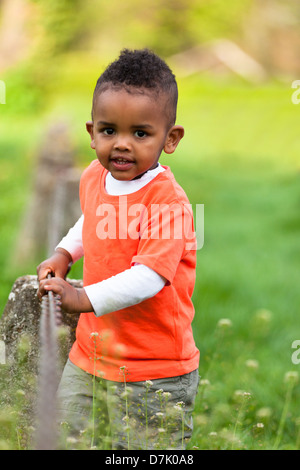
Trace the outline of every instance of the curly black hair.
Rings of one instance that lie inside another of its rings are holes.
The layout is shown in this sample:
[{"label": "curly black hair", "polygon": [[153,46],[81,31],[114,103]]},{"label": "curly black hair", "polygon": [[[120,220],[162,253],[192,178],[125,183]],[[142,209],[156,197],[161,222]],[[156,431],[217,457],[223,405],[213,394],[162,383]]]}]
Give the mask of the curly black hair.
[{"label": "curly black hair", "polygon": [[118,59],[111,63],[100,76],[95,87],[93,99],[93,107],[96,98],[100,92],[104,91],[110,86],[125,88],[129,93],[133,88],[142,89],[147,89],[152,91],[158,95],[161,93],[167,94],[169,106],[167,106],[169,114],[169,119],[171,124],[175,124],[178,96],[178,88],[175,76],[164,60],[148,49],[135,50],[123,49],[120,54]]}]

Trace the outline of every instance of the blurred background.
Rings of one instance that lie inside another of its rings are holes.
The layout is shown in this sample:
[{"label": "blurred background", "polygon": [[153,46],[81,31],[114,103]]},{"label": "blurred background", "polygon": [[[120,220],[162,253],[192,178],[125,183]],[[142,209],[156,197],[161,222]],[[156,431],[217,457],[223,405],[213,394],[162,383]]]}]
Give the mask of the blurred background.
[{"label": "blurred background", "polygon": [[[0,316],[6,303],[12,284],[18,276],[35,273],[37,264],[42,261],[68,227],[78,216],[78,181],[81,171],[95,157],[89,145],[89,137],[85,130],[85,122],[90,119],[92,93],[97,79],[106,65],[117,57],[121,49],[148,47],[163,57],[175,72],[179,86],[178,122],[186,128],[185,137],[174,156],[162,156],[162,163],[171,166],[176,178],[186,191],[193,206],[205,204],[205,238],[203,248],[198,251],[198,268],[194,299],[196,310],[194,325],[195,337],[202,354],[202,377],[207,371],[216,346],[215,327],[220,319],[229,319],[233,329],[230,347],[224,354],[219,377],[215,371],[215,382],[224,380],[224,373],[232,375],[226,382],[228,388],[235,388],[246,360],[254,359],[261,365],[253,384],[259,405],[273,407],[280,413],[282,375],[286,370],[298,368],[291,361],[291,343],[300,337],[299,312],[299,250],[300,218],[299,133],[300,105],[292,101],[294,80],[300,80],[300,4],[298,0],[155,0],[147,2],[109,0],[0,0],[0,79],[2,83],[0,117]],[[80,279],[82,266],[79,261],[70,274]],[[295,434],[296,416],[289,432]],[[259,313],[266,312],[261,323],[257,320]]]}]

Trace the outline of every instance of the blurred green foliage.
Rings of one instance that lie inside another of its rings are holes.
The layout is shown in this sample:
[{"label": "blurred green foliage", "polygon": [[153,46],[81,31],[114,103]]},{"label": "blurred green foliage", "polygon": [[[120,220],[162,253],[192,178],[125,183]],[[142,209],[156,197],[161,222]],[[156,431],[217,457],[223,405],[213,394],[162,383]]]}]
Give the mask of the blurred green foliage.
[{"label": "blurred green foliage", "polygon": [[146,4],[136,0],[124,3],[114,0],[107,2],[96,0],[54,0],[50,2],[46,0],[27,0],[34,8],[33,18],[27,27],[33,29],[34,45],[27,59],[8,70],[5,74],[9,94],[11,98],[7,104],[7,110],[31,113],[46,107],[48,103],[48,95],[60,86],[60,75],[70,54],[79,53],[95,62],[105,64],[124,47],[136,48],[148,47],[165,58],[171,55],[217,37],[236,37],[240,34],[252,0],[232,0],[229,8],[223,0],[154,0]]},{"label": "blurred green foliage", "polygon": [[[298,368],[291,363],[291,343],[299,337],[298,324],[300,296],[298,287],[299,271],[299,132],[298,127],[300,107],[291,103],[292,90],[288,83],[272,80],[255,86],[233,76],[222,77],[206,73],[179,77],[179,99],[178,122],[185,127],[185,136],[174,156],[162,156],[161,163],[171,166],[176,178],[186,191],[193,206],[200,203],[205,205],[205,245],[198,253],[197,281],[193,298],[196,310],[194,325],[195,339],[201,351],[200,373],[211,385],[201,393],[196,408],[196,432],[193,443],[206,448],[225,447],[223,430],[234,429],[232,411],[236,410],[235,391],[242,388],[252,393],[252,400],[243,411],[242,424],[236,428],[245,448],[273,448],[285,397],[284,373]],[[13,266],[11,262],[22,221],[31,193],[36,170],[39,147],[47,124],[61,118],[68,120],[77,152],[75,165],[83,169],[94,157],[84,123],[89,119],[93,87],[104,66],[116,57],[121,47],[150,47],[165,58],[207,40],[223,36],[234,39],[242,29],[252,1],[231,0],[230,5],[222,0],[155,0],[151,3],[86,0],[30,0],[35,12],[33,28],[36,36],[35,46],[27,59],[6,71],[4,78],[7,89],[7,104],[0,106],[0,260],[1,272],[0,295],[0,316],[15,278],[28,272],[34,274],[38,260],[33,260],[26,266]],[[289,416],[282,438],[283,448],[299,448],[299,383],[295,388]],[[229,319],[232,326],[223,337],[215,328],[221,318]],[[264,419],[265,430],[255,439],[253,425]],[[80,277],[82,268],[80,263],[72,269],[72,277]],[[208,433],[220,431],[215,445]],[[290,2],[298,15],[297,2]]]}]

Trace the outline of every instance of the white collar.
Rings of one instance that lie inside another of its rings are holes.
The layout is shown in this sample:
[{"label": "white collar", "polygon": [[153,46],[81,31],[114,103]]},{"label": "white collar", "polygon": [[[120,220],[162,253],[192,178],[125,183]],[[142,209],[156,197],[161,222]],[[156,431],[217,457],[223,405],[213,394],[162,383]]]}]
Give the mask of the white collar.
[{"label": "white collar", "polygon": [[133,193],[137,191],[146,185],[160,173],[166,170],[158,162],[158,166],[152,170],[149,170],[138,179],[134,180],[126,181],[121,181],[116,179],[112,176],[110,172],[107,173],[105,181],[105,188],[108,194],[113,195],[124,195]]}]

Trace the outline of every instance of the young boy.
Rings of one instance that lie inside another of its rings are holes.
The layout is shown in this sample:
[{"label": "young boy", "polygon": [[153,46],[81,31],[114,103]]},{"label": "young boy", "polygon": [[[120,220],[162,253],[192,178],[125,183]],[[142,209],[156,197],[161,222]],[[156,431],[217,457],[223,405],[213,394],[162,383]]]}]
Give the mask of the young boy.
[{"label": "young boy", "polygon": [[[160,165],[159,160],[162,151],[172,155],[184,134],[184,128],[175,124],[178,92],[175,77],[165,62],[147,49],[134,51],[124,50],[116,61],[109,65],[97,82],[93,96],[92,121],[87,122],[86,127],[97,157],[83,173],[80,184],[80,198],[83,215],[57,247],[53,256],[38,266],[39,299],[50,290],[60,295],[63,309],[81,313],[76,332],[76,340],[72,348],[61,380],[59,395],[64,419],[68,422],[73,433],[79,434],[87,425],[93,401],[93,378],[105,385],[107,400],[106,405],[111,426],[112,448],[119,449],[131,447],[137,449],[154,448],[163,434],[171,440],[165,442],[166,447],[182,448],[182,418],[185,422],[185,441],[190,437],[192,430],[192,414],[198,383],[199,352],[194,342],[191,324],[194,314],[191,298],[195,282],[196,250],[192,213],[187,197],[168,167]],[[74,262],[84,255],[83,289],[75,289],[64,280],[70,262]],[[178,412],[177,419],[166,419],[166,402]],[[130,391],[130,405],[123,393]],[[47,280],[49,273],[55,276]]]}]

